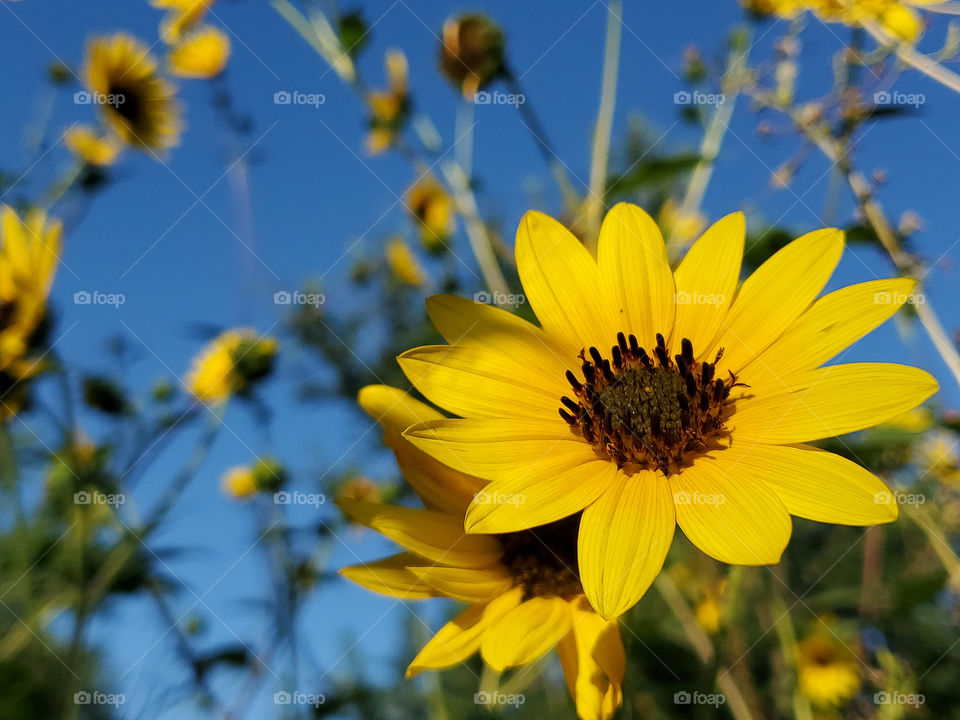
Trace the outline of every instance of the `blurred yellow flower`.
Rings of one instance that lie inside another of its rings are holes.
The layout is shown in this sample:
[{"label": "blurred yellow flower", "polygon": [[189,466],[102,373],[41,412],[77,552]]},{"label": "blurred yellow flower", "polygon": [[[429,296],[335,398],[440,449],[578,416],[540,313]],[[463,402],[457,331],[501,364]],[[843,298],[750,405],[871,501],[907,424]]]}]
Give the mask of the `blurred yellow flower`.
[{"label": "blurred yellow flower", "polygon": [[666,237],[675,242],[683,244],[698,237],[706,225],[706,217],[701,212],[683,213],[680,206],[670,197],[662,205],[658,219]]},{"label": "blurred yellow flower", "polygon": [[237,466],[228,470],[223,476],[221,482],[221,488],[224,494],[231,499],[242,500],[246,500],[254,496],[258,490],[254,476],[253,470],[247,466]]},{"label": "blurred yellow flower", "polygon": [[406,121],[409,107],[408,92],[408,68],[406,56],[399,50],[389,50],[384,58],[387,78],[387,89],[371,91],[367,94],[366,100],[371,113],[369,122],[370,128],[366,143],[368,152],[373,155],[379,154],[391,146]]},{"label": "blurred yellow flower", "polygon": [[189,391],[200,401],[209,404],[218,404],[226,401],[233,395],[247,389],[249,385],[261,379],[270,373],[277,350],[277,343],[273,338],[267,337],[260,338],[252,329],[226,330],[212,341],[194,360],[190,371],[185,378],[185,383]]},{"label": "blurred yellow flower", "polygon": [[338,498],[376,502],[381,501],[381,494],[379,486],[369,478],[365,476],[355,476],[347,481],[340,489],[338,494]]},{"label": "blurred yellow flower", "polygon": [[63,227],[59,220],[48,219],[44,212],[38,209],[29,210],[23,219],[11,207],[3,206],[0,210],[0,394],[0,418],[5,419],[16,414],[25,398],[26,389],[22,381],[39,371],[39,364],[26,359],[42,332],[46,315],[46,304],[59,260]]},{"label": "blurred yellow flower", "polygon": [[625,657],[617,622],[600,619],[586,600],[576,572],[577,518],[572,518],[526,531],[494,535],[465,535],[462,525],[463,511],[481,490],[482,481],[444,467],[401,439],[402,429],[412,424],[441,418],[440,414],[397,389],[386,386],[370,386],[360,391],[359,404],[385,427],[385,441],[395,450],[399,464],[428,509],[411,508],[342,498],[337,502],[351,518],[377,531],[404,548],[404,552],[377,561],[346,567],[340,571],[345,577],[375,592],[404,599],[447,597],[466,602],[469,606],[438,631],[407,667],[408,678],[424,670],[440,670],[462,663],[479,651],[487,665],[499,672],[536,661],[555,647],[580,719],[597,720],[611,718],[622,701],[621,685],[625,669]]},{"label": "blurred yellow flower", "polygon": [[108,37],[96,37],[88,43],[83,75],[87,89],[86,102],[96,105],[111,128],[124,142],[141,149],[153,151],[166,149],[178,144],[181,127],[180,111],[176,101],[174,88],[158,73],[156,61],[151,57],[147,48],[136,38],[121,32]]},{"label": "blurred yellow flower", "polygon": [[499,308],[444,294],[427,299],[427,313],[448,344],[414,348],[397,358],[408,379],[430,401],[455,416],[408,428],[404,437],[445,464],[488,480],[487,494],[494,497],[525,496],[525,505],[476,501],[467,510],[465,527],[473,533],[515,532],[582,513],[579,540],[580,574],[587,597],[600,615],[612,620],[635,604],[660,572],[677,527],[705,554],[731,565],[777,564],[792,533],[791,515],[841,525],[872,525],[896,520],[899,508],[882,480],[850,460],[804,443],[875,426],[920,404],[939,388],[935,379],[923,370],[887,362],[821,365],[889,318],[906,301],[915,284],[909,279],[878,280],[843,288],[818,298],[844,252],[844,234],[835,228],[812,231],[782,248],[739,284],[746,224],[742,213],[730,214],[707,229],[672,272],[659,227],[641,208],[621,202],[609,211],[600,230],[597,258],[558,221],[532,210],[522,218],[515,242],[516,263],[524,294],[541,326]]},{"label": "blurred yellow flower", "polygon": [[703,597],[695,608],[695,614],[698,622],[707,633],[714,634],[718,632],[721,627],[723,619],[723,596],[726,585],[725,579],[712,583],[707,587]]},{"label": "blurred yellow flower", "polygon": [[928,407],[920,406],[889,420],[881,425],[887,427],[906,432],[917,433],[925,431],[933,426],[934,420],[932,413]]},{"label": "blurred yellow flower", "polygon": [[443,251],[446,247],[445,242],[454,231],[455,220],[453,199],[435,179],[429,176],[414,184],[407,192],[406,204],[418,225],[422,243],[425,249],[434,253]]},{"label": "blurred yellow flower", "polygon": [[394,237],[387,243],[385,254],[388,265],[393,276],[399,283],[415,286],[425,285],[427,278],[427,274],[411,249],[400,237]]},{"label": "blurred yellow flower", "polygon": [[926,435],[919,445],[920,468],[923,475],[929,474],[941,482],[954,488],[960,488],[960,443],[956,434],[945,430],[937,430]]},{"label": "blurred yellow flower", "polygon": [[202,21],[214,0],[151,0],[151,5],[156,8],[168,11],[160,26],[159,32],[162,40],[168,44],[178,43],[184,33]]},{"label": "blurred yellow flower", "polygon": [[856,695],[860,686],[858,662],[856,654],[837,638],[824,632],[819,632],[803,639],[798,645],[796,663],[799,690],[816,706],[822,707],[839,706]]},{"label": "blurred yellow flower", "polygon": [[220,74],[225,67],[230,56],[231,48],[229,37],[222,31],[212,26],[205,26],[188,34],[168,52],[168,63],[171,74],[186,78],[210,78]]},{"label": "blurred yellow flower", "polygon": [[471,13],[447,19],[444,23],[440,56],[440,67],[446,77],[459,88],[465,98],[470,99],[492,79],[504,73],[504,36],[502,30],[485,14]]},{"label": "blurred yellow flower", "polygon": [[83,125],[78,125],[67,130],[64,135],[64,144],[71,153],[84,163],[97,166],[109,166],[115,162],[120,152],[120,145],[113,139],[99,135],[93,128]]}]

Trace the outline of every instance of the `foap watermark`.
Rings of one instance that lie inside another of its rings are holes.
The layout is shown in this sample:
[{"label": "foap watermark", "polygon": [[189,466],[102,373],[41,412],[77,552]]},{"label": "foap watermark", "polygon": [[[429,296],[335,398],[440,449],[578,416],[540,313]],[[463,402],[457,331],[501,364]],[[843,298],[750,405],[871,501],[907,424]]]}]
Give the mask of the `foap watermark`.
[{"label": "foap watermark", "polygon": [[692,492],[683,490],[674,493],[674,503],[680,505],[705,505],[717,507],[725,503],[725,495],[718,493],[706,493],[699,491]]},{"label": "foap watermark", "polygon": [[325,504],[326,498],[324,494],[318,493],[306,493],[298,491],[279,491],[274,494],[274,503],[280,505],[308,505],[317,508],[321,505]]},{"label": "foap watermark", "polygon": [[282,290],[274,293],[273,300],[274,304],[279,305],[307,305],[317,307],[324,304],[326,300],[325,295],[321,293],[309,293],[298,291],[286,291]]},{"label": "foap watermark", "polygon": [[921,93],[905,93],[897,91],[879,91],[874,93],[874,104],[878,106],[910,106],[917,108],[926,102],[925,95]]},{"label": "foap watermark", "polygon": [[126,702],[125,694],[116,693],[106,693],[95,690],[92,691],[82,690],[74,693],[73,700],[76,705],[103,705],[112,706],[118,708]]},{"label": "foap watermark", "polygon": [[691,305],[714,306],[719,306],[726,303],[726,295],[719,293],[706,293],[698,291],[691,292],[685,291],[678,291],[675,295],[675,301],[677,305]]},{"label": "foap watermark", "polygon": [[511,505],[515,507],[519,507],[525,503],[525,495],[519,494],[496,492],[489,492],[482,490],[475,494],[474,499],[474,503],[484,505],[488,504],[495,505]]},{"label": "foap watermark", "polygon": [[498,91],[491,92],[485,91],[478,91],[474,96],[473,100],[476,105],[505,105],[518,107],[526,102],[526,98],[524,94],[518,93],[506,93]]},{"label": "foap watermark", "polygon": [[901,305],[905,304],[920,305],[925,304],[925,295],[917,293],[908,293],[889,291],[879,291],[874,294],[874,304],[887,305],[892,304]]},{"label": "foap watermark", "polygon": [[690,91],[678,91],[673,95],[674,104],[679,105],[714,105],[716,106],[724,104],[726,100],[725,95],[721,93],[706,93],[698,91],[688,92]]},{"label": "foap watermark", "polygon": [[510,706],[517,708],[525,703],[525,695],[520,693],[505,693],[497,691],[480,691],[474,694],[474,701],[476,705],[493,706]]},{"label": "foap watermark", "polygon": [[881,505],[905,505],[918,507],[926,502],[925,495],[918,493],[907,493],[900,491],[894,491],[890,492],[877,492],[874,497],[875,503]]},{"label": "foap watermark", "polygon": [[74,103],[80,105],[105,105],[117,108],[125,103],[126,98],[123,94],[113,93],[90,92],[83,90],[74,93]]},{"label": "foap watermark", "polygon": [[912,693],[880,691],[874,694],[874,703],[877,705],[905,705],[917,708],[925,703],[925,696],[920,693]]},{"label": "foap watermark", "polygon": [[274,93],[273,100],[275,105],[305,105],[314,107],[316,110],[321,105],[325,104],[325,95],[321,93],[307,93],[295,90],[291,91],[282,90]]},{"label": "foap watermark", "polygon": [[92,291],[81,290],[74,293],[73,298],[74,305],[87,305],[110,306],[117,308],[121,305],[125,304],[126,300],[124,293],[109,293],[96,290]]},{"label": "foap watermark", "polygon": [[706,693],[698,691],[689,692],[691,691],[682,690],[675,693],[673,700],[675,705],[709,705],[718,708],[726,703],[726,698],[724,694],[720,693]]},{"label": "foap watermark", "polygon": [[481,304],[490,304],[498,306],[518,306],[526,303],[526,298],[524,294],[519,294],[481,291],[474,294],[474,301]]},{"label": "foap watermark", "polygon": [[121,493],[104,493],[96,490],[92,492],[83,490],[74,494],[74,503],[80,505],[107,505],[115,507],[125,504],[125,495]]},{"label": "foap watermark", "polygon": [[318,693],[309,693],[297,691],[292,692],[282,691],[274,692],[273,699],[274,705],[294,705],[311,706],[317,708],[325,703],[325,695]]}]

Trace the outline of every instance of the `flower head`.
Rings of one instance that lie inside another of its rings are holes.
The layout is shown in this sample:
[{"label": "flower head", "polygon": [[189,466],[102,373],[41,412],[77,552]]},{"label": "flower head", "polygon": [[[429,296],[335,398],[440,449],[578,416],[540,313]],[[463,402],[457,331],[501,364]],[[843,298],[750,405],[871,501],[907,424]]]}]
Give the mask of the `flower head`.
[{"label": "flower head", "polygon": [[394,144],[398,134],[406,122],[409,111],[408,82],[408,68],[406,56],[399,50],[389,50],[384,58],[388,85],[386,89],[368,92],[366,100],[370,111],[370,132],[367,139],[367,149],[372,154],[379,154]]},{"label": "flower head", "polygon": [[68,150],[81,161],[88,164],[102,167],[112,165],[116,160],[120,152],[120,145],[114,138],[101,136],[92,127],[80,125],[68,129],[64,134],[64,143]]},{"label": "flower head", "polygon": [[204,26],[188,34],[169,51],[168,62],[171,74],[186,78],[211,78],[220,74],[224,69],[229,58],[231,50],[229,37],[222,31],[212,26]]},{"label": "flower head", "polygon": [[856,694],[860,686],[857,655],[839,639],[833,635],[823,631],[807,636],[798,644],[796,664],[799,690],[816,706],[825,707],[842,705]]},{"label": "flower head", "polygon": [[505,39],[502,31],[488,16],[481,14],[467,14],[451,18],[444,23],[440,59],[440,65],[443,72],[461,91],[466,98],[470,99],[491,80],[505,72],[504,59]]},{"label": "flower head", "polygon": [[222,478],[221,482],[221,486],[223,493],[232,499],[241,500],[247,500],[254,496],[258,490],[252,469],[247,466],[235,466],[227,471]]},{"label": "flower head", "polygon": [[420,180],[407,191],[406,204],[419,228],[422,244],[428,251],[436,253],[444,251],[446,241],[454,232],[455,220],[453,199],[434,177],[427,177]]},{"label": "flower head", "polygon": [[150,0],[153,7],[168,11],[160,26],[160,37],[165,43],[172,44],[178,43],[184,33],[202,21],[209,8],[213,4],[213,0]]},{"label": "flower head", "polygon": [[467,535],[462,528],[463,512],[483,483],[440,464],[402,439],[402,428],[414,423],[441,418],[440,414],[395,388],[371,385],[360,392],[360,404],[385,427],[385,442],[393,449],[402,470],[427,507],[420,509],[342,498],[337,502],[353,519],[380,532],[404,548],[404,552],[378,561],[344,568],[341,573],[358,584],[387,595],[409,599],[448,597],[466,602],[469,606],[441,629],[416,656],[406,671],[409,677],[425,669],[442,669],[461,663],[479,651],[488,666],[499,671],[533,662],[556,647],[579,716],[587,720],[609,718],[620,704],[625,661],[617,623],[604,620],[593,612],[583,595],[576,571],[576,517],[535,529],[495,535]]},{"label": "flower head", "polygon": [[844,234],[830,228],[806,234],[777,252],[738,287],[745,232],[743,215],[729,215],[708,228],[673,272],[658,226],[638,207],[620,203],[609,212],[602,225],[596,260],[566,228],[545,215],[529,211],[520,223],[516,241],[517,267],[526,298],[542,324],[540,328],[501,309],[446,295],[428,299],[428,314],[449,345],[419,347],[398,358],[407,377],[432,403],[460,417],[438,419],[406,429],[406,438],[444,463],[490,482],[485,491],[494,498],[524,495],[524,505],[472,502],[466,513],[466,526],[471,532],[507,533],[551,523],[582,512],[578,541],[579,571],[586,596],[603,617],[616,618],[640,598],[662,567],[677,524],[706,555],[730,564],[758,565],[778,562],[791,534],[791,515],[837,524],[868,525],[895,520],[898,508],[884,482],[853,462],[803,443],[870,427],[915,407],[938,389],[935,379],[919,369],[888,363],[821,365],[887,319],[907,300],[914,283],[905,279],[876,280],[844,288],[817,299],[841,257]]},{"label": "flower head", "polygon": [[271,337],[259,337],[252,329],[227,330],[212,341],[194,360],[185,382],[190,392],[201,402],[212,404],[223,403],[235,394],[246,390],[254,383],[264,378],[271,372],[277,349],[277,342]]},{"label": "flower head", "polygon": [[157,64],[145,46],[135,38],[123,32],[107,37],[96,37],[88,43],[83,75],[87,89],[108,124],[120,139],[132,146],[151,151],[168,149],[178,143],[181,127],[180,112],[176,102],[174,88],[158,73]]},{"label": "flower head", "polygon": [[393,277],[400,283],[405,285],[418,286],[425,284],[427,277],[426,272],[409,246],[399,237],[395,237],[388,242],[385,251],[386,260]]}]

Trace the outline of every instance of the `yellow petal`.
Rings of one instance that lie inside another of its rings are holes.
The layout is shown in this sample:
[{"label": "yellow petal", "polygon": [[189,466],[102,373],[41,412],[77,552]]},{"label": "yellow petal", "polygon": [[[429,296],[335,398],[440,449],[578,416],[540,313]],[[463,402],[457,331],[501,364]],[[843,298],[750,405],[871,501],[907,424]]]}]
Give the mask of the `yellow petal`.
[{"label": "yellow petal", "polygon": [[[660,230],[650,216],[635,204],[619,203],[608,212],[603,222],[599,236],[598,259],[602,284],[612,300],[619,330],[636,335],[642,346],[653,346],[657,332],[668,338],[674,321],[675,299],[674,280]],[[606,339],[606,346],[600,345],[600,349],[606,351],[614,342],[615,336]]]},{"label": "yellow petal", "polygon": [[625,655],[617,622],[604,620],[594,613],[587,602],[581,597],[571,603],[574,618],[572,630],[557,644],[557,650],[568,688],[575,702],[578,717],[582,720],[609,720],[622,701],[621,688],[625,671]]},{"label": "yellow petal", "polygon": [[750,385],[749,391],[781,390],[788,386],[791,376],[796,373],[814,369],[848,347],[891,317],[907,300],[915,285],[915,280],[898,278],[872,281],[846,287],[820,298],[790,326],[788,330],[755,360],[745,367],[737,379]]},{"label": "yellow petal", "polygon": [[680,473],[670,476],[678,524],[690,541],[708,555],[722,562],[740,565],[777,564],[789,539],[792,527],[790,517],[783,504],[769,486],[741,471],[736,464],[724,460],[725,451],[721,450],[699,458]]},{"label": "yellow petal", "polygon": [[448,623],[435,635],[412,661],[406,672],[407,678],[412,677],[424,669],[442,669],[458,664],[466,660],[478,650],[485,631],[507,612],[516,607],[522,598],[522,588],[515,588],[485,604],[473,604]]},{"label": "yellow petal", "polygon": [[570,390],[564,376],[541,375],[536,368],[525,368],[520,375],[516,364],[495,349],[479,346],[444,346],[426,346],[410,350],[397,357],[401,368],[416,388],[434,403],[457,415],[478,417],[521,416],[538,418],[557,416],[560,398]]},{"label": "yellow petal", "polygon": [[544,330],[553,336],[575,355],[580,349],[595,345],[602,348],[615,342],[616,332],[611,323],[613,315],[604,299],[603,288],[595,260],[577,238],[557,221],[539,212],[529,211],[523,217],[517,232],[515,252],[518,274],[526,296]]},{"label": "yellow petal", "polygon": [[401,389],[385,385],[370,385],[361,389],[358,395],[358,404],[390,433],[398,436],[408,427],[415,424],[443,418],[442,414],[428,405],[417,400]]},{"label": "yellow petal", "polygon": [[568,603],[557,597],[533,597],[508,612],[484,633],[481,644],[481,653],[486,663],[496,671],[501,672],[508,668],[532,662],[538,659],[556,645],[571,627],[572,619]]},{"label": "yellow petal", "polygon": [[742,285],[725,319],[715,347],[724,349],[724,356],[717,370],[717,376],[724,376],[728,369],[737,372],[773,343],[810,304],[823,288],[839,261],[843,248],[843,233],[834,229],[823,229],[802,236],[781,249],[760,266]]},{"label": "yellow petal", "polygon": [[579,568],[584,591],[591,604],[603,618],[614,619],[628,610],[642,597],[661,569],[672,541],[676,522],[671,488],[666,478],[659,472],[644,470],[628,476],[620,470],[614,482],[599,499],[585,509],[581,520],[578,544]]},{"label": "yellow petal", "polygon": [[728,464],[732,474],[762,481],[772,488],[790,514],[812,520],[843,525],[864,526],[893,521],[898,517],[898,508],[893,495],[879,478],[855,463],[838,455],[808,446],[776,446],[736,443],[718,455],[718,460]]},{"label": "yellow petal", "polygon": [[486,601],[507,591],[514,585],[513,576],[499,564],[486,568],[462,568],[439,566],[415,566],[411,565],[408,570],[439,594],[468,602],[481,602]]},{"label": "yellow petal", "polygon": [[789,385],[789,391],[773,395],[764,395],[737,400],[734,414],[728,423],[736,441],[750,443],[787,444],[835,436],[873,426],[904,413],[930,397],[939,388],[936,379],[918,368],[886,363],[856,363],[825,367],[794,376]]},{"label": "yellow petal", "polygon": [[484,567],[497,561],[501,553],[499,542],[492,536],[465,534],[460,521],[456,516],[434,511],[403,507],[346,498],[338,498],[337,503],[351,518],[379,532],[403,547],[435,562],[466,567]]},{"label": "yellow petal", "polygon": [[745,221],[742,213],[737,211],[712,224],[690,248],[675,273],[676,295],[676,314],[671,342],[675,352],[679,352],[680,342],[684,337],[691,340],[695,353],[704,357],[710,350],[733,299],[739,279],[745,236]]},{"label": "yellow petal", "polygon": [[552,522],[577,513],[594,501],[611,485],[618,469],[614,463],[604,460],[593,460],[576,465],[546,459],[529,470],[515,473],[490,483],[476,495],[466,513],[465,526],[470,533],[501,533],[518,531]]},{"label": "yellow petal", "polygon": [[407,565],[423,563],[423,558],[413,553],[401,553],[372,562],[340,568],[339,573],[348,579],[372,591],[393,597],[408,599],[420,599],[438,596],[442,594],[425,582],[415,573],[407,569]]}]

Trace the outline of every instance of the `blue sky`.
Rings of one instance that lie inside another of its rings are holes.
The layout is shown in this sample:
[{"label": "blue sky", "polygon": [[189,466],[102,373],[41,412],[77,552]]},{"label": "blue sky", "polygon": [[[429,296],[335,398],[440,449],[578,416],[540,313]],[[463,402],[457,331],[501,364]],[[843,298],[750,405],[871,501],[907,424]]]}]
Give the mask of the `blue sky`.
[{"label": "blue sky", "polygon": [[[235,207],[228,174],[229,140],[215,117],[209,84],[181,82],[188,123],[182,144],[163,162],[131,154],[82,216],[73,205],[58,208],[71,223],[53,297],[60,319],[58,352],[77,368],[98,369],[106,337],[121,335],[142,355],[128,378],[141,394],[154,382],[182,374],[199,345],[195,327],[245,325],[279,332],[281,316],[272,294],[320,278],[331,313],[357,308],[345,279],[353,252],[362,247],[373,253],[388,234],[409,231],[399,196],[414,174],[396,155],[368,159],[362,151],[364,108],[313,51],[263,2],[223,2],[214,6],[213,22],[230,30],[235,48],[225,80],[238,110],[250,116],[254,128],[242,142],[249,163],[250,203]],[[177,610],[211,617],[205,640],[263,642],[264,617],[255,605],[270,589],[248,511],[223,501],[217,486],[221,471],[258,453],[273,452],[292,465],[300,490],[311,491],[324,469],[358,465],[375,443],[367,421],[345,404],[296,404],[294,362],[285,360],[267,394],[278,415],[269,434],[240,408],[231,408],[221,439],[152,549],[191,548],[170,563],[171,571],[202,598],[183,592]],[[42,82],[47,64],[58,59],[77,67],[88,35],[124,28],[153,44],[160,14],[141,1],[77,3],[73,0],[0,2],[0,60],[3,64],[0,165],[22,177],[4,202],[30,197],[66,167],[63,148],[27,154],[23,141],[47,106]],[[885,169],[891,177],[879,196],[892,218],[914,209],[925,219],[914,246],[933,266],[926,293],[949,326],[957,324],[955,246],[960,236],[960,205],[953,197],[960,181],[955,97],[916,73],[898,79],[894,89],[926,96],[915,117],[895,119],[867,130],[856,157],[864,170]],[[598,103],[605,4],[557,0],[548,6],[502,0],[484,6],[506,29],[512,65],[578,189],[589,175],[589,136]],[[680,120],[672,95],[685,87],[679,78],[684,49],[694,43],[711,59],[725,55],[724,38],[717,32],[743,19],[736,2],[627,3],[614,138],[622,138],[630,115],[643,112],[666,149],[691,150],[699,143],[698,132]],[[703,207],[711,220],[742,207],[752,219],[779,220],[800,232],[850,219],[851,201],[842,190],[832,218],[822,217],[834,190],[826,161],[814,154],[787,191],[770,189],[770,174],[797,146],[782,120],[772,120],[777,134],[762,143],[757,136],[757,117],[741,99]],[[383,52],[397,46],[407,53],[417,110],[430,115],[448,147],[454,138],[456,93],[435,73],[437,32],[457,3],[387,1],[358,3],[374,30],[360,67],[373,86],[383,84]],[[560,201],[532,139],[510,106],[477,107],[474,160],[483,208],[496,213],[509,233],[536,195],[540,210],[557,211]],[[339,582],[319,590],[303,614],[302,629],[305,677],[348,673],[339,659],[353,633],[377,670],[393,657],[396,622],[408,611]],[[147,602],[120,604],[91,630],[129,702],[124,717],[155,717],[159,691],[178,679],[173,645]],[[949,388],[947,371],[918,330],[906,346],[891,323],[854,348],[845,358],[912,362],[931,371]],[[847,36],[840,28],[812,24],[804,35],[799,96],[823,95],[830,83],[830,58]],[[198,431],[172,444],[138,483],[134,494],[137,507],[147,508],[197,440]],[[870,248],[849,248],[830,287],[892,274],[888,262]],[[72,91],[58,93],[49,117],[48,138],[55,140],[70,123],[91,120],[91,107],[72,104]],[[333,565],[376,556],[384,547],[373,538],[355,535],[333,554]],[[74,305],[73,294],[80,290],[124,293],[127,302],[120,309]],[[321,107],[274,105],[278,90],[323,93]],[[751,56],[766,59],[783,26],[764,25]],[[935,49],[944,27],[939,22],[930,33],[930,49]],[[468,250],[461,232],[455,249],[466,259]],[[953,389],[941,395],[944,404],[957,404]],[[247,210],[254,223],[251,235],[242,223]],[[304,509],[296,519],[306,522],[318,519]],[[372,471],[390,472],[384,458]]]}]

